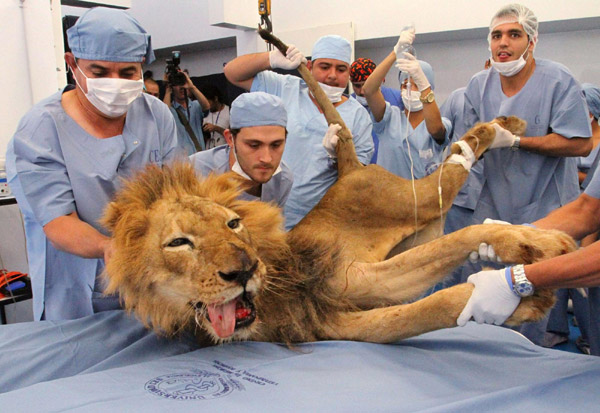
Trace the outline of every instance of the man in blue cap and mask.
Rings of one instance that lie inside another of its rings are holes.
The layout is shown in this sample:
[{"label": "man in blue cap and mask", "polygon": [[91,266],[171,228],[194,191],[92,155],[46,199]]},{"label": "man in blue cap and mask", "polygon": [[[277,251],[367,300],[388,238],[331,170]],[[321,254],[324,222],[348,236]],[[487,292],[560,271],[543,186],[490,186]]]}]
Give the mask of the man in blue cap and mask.
[{"label": "man in blue cap and mask", "polygon": [[[274,73],[268,69],[296,69],[305,59],[301,52],[294,46],[290,46],[285,56],[277,50],[261,53],[241,56],[228,63],[224,71],[229,81],[240,87],[253,92],[262,91],[281,97],[288,111],[288,135],[287,148],[283,155],[283,160],[288,164],[294,175],[294,183],[284,209],[287,229],[295,226],[319,201],[330,186],[334,184],[337,178],[337,166],[334,158],[335,152],[329,151],[321,144],[328,130],[327,122],[305,82],[299,77]],[[342,94],[348,84],[351,59],[351,45],[347,40],[339,36],[332,35],[319,38],[312,49],[312,60],[307,66],[335,107],[352,133],[358,159],[364,164],[368,164],[372,158],[374,147],[371,136],[372,124],[367,111],[354,99],[350,99]]]},{"label": "man in blue cap and mask", "polygon": [[142,64],[151,62],[154,58],[149,36],[138,22],[123,11],[95,7],[85,12],[67,32],[71,52],[64,54],[77,86],[69,86],[35,105],[23,118],[7,149],[7,170],[9,183],[24,216],[30,272],[33,292],[34,319],[72,319],[82,317],[103,309],[118,307],[118,299],[103,297],[96,278],[104,268],[104,259],[109,258],[111,249],[108,234],[98,223],[104,208],[118,187],[121,178],[127,176],[148,162],[160,165],[174,156],[177,135],[173,118],[167,107],[156,98],[143,93]]},{"label": "man in blue cap and mask", "polygon": [[273,202],[281,208],[285,204],[293,183],[292,173],[285,163],[281,161],[285,146],[286,136],[287,113],[282,100],[276,96],[262,92],[242,93],[232,104],[230,111],[230,128],[223,132],[228,145],[224,145],[191,155],[190,158],[196,170],[203,175],[233,171],[253,182],[253,186],[242,194],[241,198],[248,200],[260,200],[266,202]]}]

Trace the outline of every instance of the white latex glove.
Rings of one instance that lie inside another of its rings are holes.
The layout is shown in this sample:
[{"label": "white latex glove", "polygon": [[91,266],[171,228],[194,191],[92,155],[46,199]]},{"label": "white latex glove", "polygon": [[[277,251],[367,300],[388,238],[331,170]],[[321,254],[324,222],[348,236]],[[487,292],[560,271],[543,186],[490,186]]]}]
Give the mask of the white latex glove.
[{"label": "white latex glove", "polygon": [[505,129],[495,122],[492,126],[496,131],[496,135],[493,142],[489,147],[489,149],[502,148],[506,148],[512,146],[516,138],[516,136],[506,129]]},{"label": "white latex glove", "polygon": [[[492,245],[488,245],[487,243],[481,243],[479,246],[477,251],[472,251],[469,256],[469,261],[474,263],[478,261],[482,261],[495,262],[501,263],[502,261],[500,257],[496,255],[495,251]],[[486,218],[482,224],[490,224],[511,225],[510,223],[505,221]]]},{"label": "white latex glove", "polygon": [[307,61],[303,54],[293,45],[289,45],[285,57],[277,48],[269,52],[269,59],[271,68],[274,69],[278,68],[288,70],[292,70],[297,68],[302,63],[307,63]]},{"label": "white latex glove", "polygon": [[492,224],[509,225],[513,225],[509,222],[501,220],[497,220],[489,218],[486,218],[483,222],[483,224]]},{"label": "white latex glove", "polygon": [[502,263],[502,259],[496,254],[494,249],[492,245],[488,245],[487,243],[481,243],[479,246],[477,251],[472,251],[469,256],[469,261],[474,263],[480,261],[484,261],[498,263]]},{"label": "white latex glove", "polygon": [[412,44],[414,40],[415,36],[415,28],[410,28],[412,29],[402,31],[400,35],[396,45],[395,44],[394,50],[397,59],[400,58],[404,58],[403,50],[403,46],[407,44]]},{"label": "white latex glove", "polygon": [[475,287],[469,300],[457,320],[457,326],[464,326],[472,318],[479,324],[483,323],[500,325],[504,323],[508,317],[512,314],[519,304],[521,298],[514,293],[506,278],[506,271],[511,271],[509,267],[504,269],[478,272],[469,276],[467,282],[472,283]]},{"label": "white latex glove", "polygon": [[330,158],[336,159],[337,157],[336,149],[335,149],[338,142],[339,138],[336,134],[343,128],[338,124],[330,124],[328,129],[323,139],[322,144],[326,150]]},{"label": "white latex glove", "polygon": [[419,63],[414,56],[409,53],[403,53],[403,58],[397,58],[395,65],[400,71],[408,73],[414,83],[417,87],[420,92],[431,86],[421,67]]}]

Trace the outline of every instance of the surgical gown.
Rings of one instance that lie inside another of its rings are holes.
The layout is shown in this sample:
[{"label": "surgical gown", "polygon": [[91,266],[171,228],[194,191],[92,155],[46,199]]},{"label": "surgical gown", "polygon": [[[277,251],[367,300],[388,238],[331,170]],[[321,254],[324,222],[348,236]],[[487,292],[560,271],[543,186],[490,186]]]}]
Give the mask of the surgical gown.
[{"label": "surgical gown", "polygon": [[413,176],[417,179],[423,178],[436,170],[442,160],[444,149],[448,142],[452,125],[448,119],[442,118],[445,129],[445,138],[443,144],[438,144],[428,132],[425,121],[421,122],[415,129],[411,126],[403,110],[386,102],[385,112],[381,121],[373,123],[373,128],[379,139],[379,152],[377,163],[388,171],[408,180]]},{"label": "surgical gown", "polygon": [[17,130],[7,148],[7,173],[9,184],[17,200],[24,217],[30,275],[32,282],[34,319],[39,320],[43,316],[48,320],[71,319],[87,316],[105,305],[111,307],[119,302],[101,297],[101,286],[95,282],[104,266],[103,259],[87,259],[55,249],[44,234],[43,226],[56,218],[76,212],[81,220],[88,223],[103,234],[108,233],[98,222],[106,205],[120,185],[120,179],[127,176],[147,163],[161,164],[175,155],[176,145],[176,132],[173,117],[165,105],[157,99],[146,94],[135,100],[127,113],[123,134],[101,140],[87,133],[62,108],[61,97],[64,89],[37,104],[21,119]]},{"label": "surgical gown", "polygon": [[[401,93],[399,90],[382,86],[380,89],[383,95],[385,101],[390,103],[392,106],[396,106],[403,110],[404,106],[401,97]],[[377,135],[373,129],[372,136],[374,144],[374,152],[370,163],[375,164],[377,163],[379,143],[379,139]],[[371,114],[369,107],[363,105],[364,108]],[[356,94],[352,92],[351,96],[356,99]]]},{"label": "surgical gown", "polygon": [[[502,90],[498,72],[494,68],[477,73],[470,81],[465,92],[465,126],[471,126],[478,122],[488,122],[499,116],[515,115],[527,121],[526,137],[541,137],[553,132],[567,138],[592,136],[587,106],[579,84],[564,66],[548,60],[536,59],[536,67],[528,81],[516,95],[508,98]],[[474,214],[475,222],[481,222],[486,218],[498,219],[518,224],[532,222],[545,216],[553,210],[575,199],[579,193],[575,158],[554,157],[521,150],[514,151],[509,148],[487,151],[484,155],[485,164],[484,175],[486,180]]]},{"label": "surgical gown", "polygon": [[[470,81],[465,92],[465,107],[464,118],[465,126],[469,127],[478,122],[488,122],[499,116],[518,116],[527,122],[526,137],[542,137],[550,133],[556,133],[568,139],[576,137],[591,137],[591,130],[587,105],[580,86],[564,66],[548,60],[536,59],[534,72],[516,95],[508,97],[503,93],[499,73],[493,68],[478,73]],[[487,151],[484,155],[485,166],[484,170],[485,182],[473,215],[473,223],[481,223],[486,218],[498,219],[515,224],[530,223],[542,218],[555,209],[575,199],[579,193],[576,158],[548,156],[527,151],[503,148]],[[548,317],[536,323],[525,323],[518,330],[537,345],[543,344]],[[479,268],[465,269],[462,274],[476,272]]]},{"label": "surgical gown", "polygon": [[[189,157],[196,171],[202,175],[207,176],[211,173],[221,174],[230,171],[229,160],[230,147],[227,145],[223,145],[210,150],[199,152]],[[283,161],[280,165],[281,170],[277,173],[266,183],[262,185],[260,200],[266,202],[274,202],[278,207],[283,207],[289,195],[293,182],[293,177],[291,171]],[[243,191],[239,198],[250,201],[259,199]]]},{"label": "surgical gown", "polygon": [[[325,193],[337,181],[337,163],[330,158],[322,145],[322,141],[328,128],[326,119],[309,97],[308,87],[304,81],[298,77],[289,75],[282,75],[269,71],[264,71],[257,74],[252,83],[251,92],[261,91],[279,96],[285,104],[288,115],[286,147],[282,158],[293,172],[294,182],[288,199],[284,208],[287,229],[292,228],[318,203]],[[371,135],[372,123],[366,110],[354,99],[348,99],[336,108],[352,134],[359,161],[365,165],[369,163],[373,155],[374,147]]]}]

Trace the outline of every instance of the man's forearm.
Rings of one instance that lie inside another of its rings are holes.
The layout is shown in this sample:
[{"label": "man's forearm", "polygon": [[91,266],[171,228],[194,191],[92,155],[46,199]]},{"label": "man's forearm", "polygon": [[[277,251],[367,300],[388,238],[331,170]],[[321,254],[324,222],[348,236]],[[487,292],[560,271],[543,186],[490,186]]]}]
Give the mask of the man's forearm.
[{"label": "man's forearm", "polygon": [[254,76],[258,73],[265,70],[270,69],[269,52],[268,52],[245,55],[238,57],[227,64],[224,69],[224,73],[228,81],[239,87],[250,90]]},{"label": "man's forearm", "polygon": [[396,55],[392,52],[378,65],[364,83],[363,88],[363,92],[367,101],[369,108],[371,111],[376,122],[378,122],[382,120],[385,113],[386,104],[385,99],[381,91],[381,86],[386,75],[396,59]]},{"label": "man's forearm", "polygon": [[76,213],[74,212],[68,215],[56,218],[44,226],[44,231],[47,237],[55,248],[84,258],[103,258],[105,251],[110,243],[110,238],[102,234],[89,224],[80,220]]},{"label": "man's forearm", "polygon": [[193,85],[189,87],[191,91],[200,104],[203,111],[205,111],[209,110],[210,106],[210,104],[206,97],[194,86]]},{"label": "man's forearm", "polygon": [[538,137],[521,137],[520,142],[520,149],[548,156],[564,157],[587,156],[590,152],[592,148],[592,140],[588,138],[582,138],[574,137],[569,139],[555,133],[552,133],[547,135]]},{"label": "man's forearm", "polygon": [[595,232],[600,229],[600,214],[597,213],[600,211],[600,199],[595,198],[585,194],[581,194],[577,199],[568,204],[553,211],[545,217],[533,223],[537,228],[546,229],[557,229],[565,232],[578,241],[587,235]]},{"label": "man's forearm", "polygon": [[596,242],[587,247],[562,256],[555,257],[551,259],[528,265],[524,267],[527,277],[533,284],[536,288],[571,288],[600,286],[600,242]]},{"label": "man's forearm", "polygon": [[171,106],[172,96],[171,97],[172,92],[171,88],[168,84],[166,87],[165,94],[163,98],[163,101],[167,106]]}]

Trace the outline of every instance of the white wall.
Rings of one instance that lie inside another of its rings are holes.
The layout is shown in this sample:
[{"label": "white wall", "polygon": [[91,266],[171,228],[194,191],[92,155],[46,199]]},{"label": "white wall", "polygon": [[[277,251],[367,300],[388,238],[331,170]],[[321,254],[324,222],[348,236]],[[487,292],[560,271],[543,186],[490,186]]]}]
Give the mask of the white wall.
[{"label": "white wall", "polygon": [[[355,40],[361,40],[397,36],[404,25],[414,23],[419,33],[431,33],[487,27],[491,17],[500,7],[506,5],[511,0],[455,0],[451,1],[429,0],[412,1],[404,0],[381,0],[367,3],[363,0],[272,0],[272,13],[274,33],[349,22],[354,22],[356,29]],[[154,47],[161,48],[212,40],[238,34],[239,30],[211,26],[224,18],[223,26],[232,27],[236,25],[255,28],[259,21],[256,0],[132,0],[131,12],[153,36]],[[541,22],[582,18],[600,15],[600,2],[596,0],[526,0],[526,4],[535,12]]]},{"label": "white wall", "polygon": [[52,10],[50,1],[38,1],[2,0],[0,4],[0,15],[3,21],[0,25],[0,39],[3,57],[0,61],[0,77],[1,81],[0,108],[2,112],[0,119],[0,159],[5,156],[6,146],[10,138],[16,129],[18,121],[31,106],[43,98],[58,90],[57,69],[55,54]]}]

